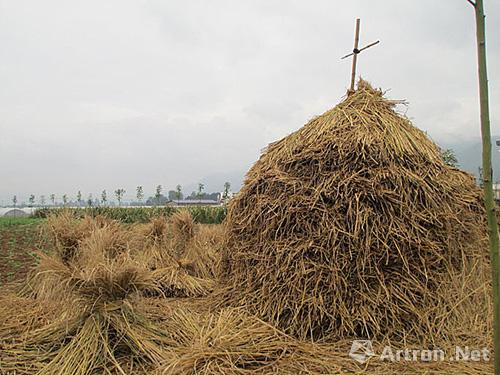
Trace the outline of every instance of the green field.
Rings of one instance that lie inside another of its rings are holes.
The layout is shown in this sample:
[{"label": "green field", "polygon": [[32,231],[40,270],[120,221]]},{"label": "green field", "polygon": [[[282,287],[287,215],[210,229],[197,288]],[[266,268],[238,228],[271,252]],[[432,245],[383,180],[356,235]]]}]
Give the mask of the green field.
[{"label": "green field", "polygon": [[36,251],[47,251],[51,246],[51,242],[48,237],[42,229],[41,224],[46,220],[37,218],[8,218],[2,217],[0,220],[0,285],[15,280],[23,279],[31,268],[37,263]]},{"label": "green field", "polygon": [[99,215],[125,223],[147,223],[151,218],[160,216],[169,217],[174,213],[180,210],[185,210],[189,211],[196,222],[202,224],[220,224],[225,219],[227,211],[226,207],[222,206],[197,206],[184,208],[180,209],[175,207],[165,206],[141,207],[110,207],[101,206],[97,207],[77,208],[44,208],[35,210],[34,217],[39,218],[45,218],[50,215],[65,210],[71,211],[77,217],[82,217],[86,215],[94,217]]},{"label": "green field", "polygon": [[0,217],[0,227],[6,227],[22,225],[31,225],[38,224],[44,221],[45,220],[41,218],[29,217]]}]

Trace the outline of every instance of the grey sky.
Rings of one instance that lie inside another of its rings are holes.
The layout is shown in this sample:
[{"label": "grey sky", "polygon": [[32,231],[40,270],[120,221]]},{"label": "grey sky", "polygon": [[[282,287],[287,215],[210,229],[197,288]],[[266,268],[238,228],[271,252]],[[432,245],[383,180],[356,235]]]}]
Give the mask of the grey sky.
[{"label": "grey sky", "polygon": [[[247,169],[266,145],[300,127],[312,117],[334,106],[344,94],[349,80],[350,62],[338,59],[352,49],[354,18],[361,17],[361,45],[380,39],[381,43],[360,56],[359,73],[376,86],[389,90],[389,97],[409,100],[408,116],[437,141],[455,141],[479,136],[475,42],[473,10],[466,0],[376,1],[280,1],[272,0],[222,1],[96,0],[78,1],[0,0],[0,169],[1,173],[0,202],[8,202],[14,193],[24,200],[31,193],[75,196],[77,190],[97,196],[102,189],[113,190],[122,186],[131,198],[136,185],[143,185],[148,196],[158,183],[169,189],[179,183],[188,187],[212,175],[227,176]],[[498,101],[500,97],[500,3],[490,0],[486,3],[492,132],[500,133]],[[223,188],[209,185],[209,191]]]}]

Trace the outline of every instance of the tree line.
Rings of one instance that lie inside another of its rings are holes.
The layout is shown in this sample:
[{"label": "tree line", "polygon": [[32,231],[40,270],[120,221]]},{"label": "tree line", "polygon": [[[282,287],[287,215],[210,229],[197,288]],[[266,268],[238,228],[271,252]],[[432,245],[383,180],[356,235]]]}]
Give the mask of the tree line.
[{"label": "tree line", "polygon": [[[209,193],[205,192],[205,186],[202,182],[198,184],[197,191],[193,191],[190,195],[185,196],[182,190],[182,186],[178,185],[172,190],[167,191],[164,195],[162,184],[155,187],[154,194],[146,199],[144,193],[144,187],[140,185],[136,187],[134,200],[128,203],[133,206],[139,206],[143,205],[152,206],[164,205],[170,202],[189,200],[211,200],[215,201],[220,200],[227,200],[232,196],[231,189],[231,184],[225,181],[222,193],[217,192]],[[12,203],[14,207],[22,206],[35,207],[44,207],[48,205],[55,206],[76,206],[80,207],[87,206],[87,207],[98,206],[115,205],[115,202],[109,200],[108,190],[102,190],[99,197],[94,197],[92,193],[88,194],[85,199],[80,189],[78,190],[73,201],[67,194],[63,194],[58,201],[56,194],[50,194],[48,197],[42,194],[37,197],[33,194],[29,194],[28,203],[20,203],[16,194],[12,198]],[[113,195],[116,200],[118,206],[122,205],[126,192],[125,188],[118,188],[113,191]]]}]

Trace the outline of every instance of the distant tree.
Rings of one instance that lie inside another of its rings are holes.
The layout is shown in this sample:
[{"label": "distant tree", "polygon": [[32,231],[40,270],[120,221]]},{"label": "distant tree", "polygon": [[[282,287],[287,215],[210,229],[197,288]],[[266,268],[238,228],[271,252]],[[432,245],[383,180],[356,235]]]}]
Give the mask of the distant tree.
[{"label": "distant tree", "polygon": [[200,201],[203,197],[203,193],[204,187],[205,187],[203,183],[199,183],[198,186],[197,196]]},{"label": "distant tree", "polygon": [[228,199],[230,191],[231,185],[229,182],[225,182],[224,185],[224,189],[222,198],[225,200]]},{"label": "distant tree", "polygon": [[216,201],[221,198],[220,197],[220,192],[216,192],[208,193],[202,192],[201,194],[198,190],[198,192],[193,192],[188,196],[183,199],[190,200],[211,200]]},{"label": "distant tree", "polygon": [[107,194],[106,190],[103,190],[101,194],[101,202],[104,206],[106,204],[107,200]]},{"label": "distant tree", "polygon": [[445,164],[452,167],[458,167],[458,160],[453,149],[442,149],[440,150],[441,154],[441,157]]},{"label": "distant tree", "polygon": [[158,195],[160,196],[154,196],[148,197],[146,201],[145,202],[146,205],[151,206],[164,205],[168,203],[169,199],[162,194]]},{"label": "distant tree", "polygon": [[160,203],[161,194],[162,190],[162,185],[158,185],[156,188],[155,196],[156,200],[156,204],[159,205]]},{"label": "distant tree", "polygon": [[220,198],[220,192],[212,192],[214,193],[204,194],[203,195],[203,199],[213,200],[214,201],[218,201]]},{"label": "distant tree", "polygon": [[77,199],[78,205],[80,208],[82,201],[82,194],[80,190],[77,193]]},{"label": "distant tree", "polygon": [[12,199],[12,200],[14,207],[16,207],[18,200],[16,195],[14,195]]},{"label": "distant tree", "polygon": [[168,200],[171,201],[178,199],[177,198],[177,191],[175,190],[169,190],[167,196],[168,196]]},{"label": "distant tree", "polygon": [[41,195],[39,199],[40,203],[41,206],[44,207],[46,202],[46,200],[45,195]]},{"label": "distant tree", "polygon": [[179,201],[183,199],[182,188],[180,184],[179,183],[176,187],[176,199]]},{"label": "distant tree", "polygon": [[90,193],[87,200],[87,206],[90,207],[93,205],[93,200],[92,193]]},{"label": "distant tree", "polygon": [[141,204],[144,197],[143,187],[141,186],[137,186],[136,191],[136,195],[137,199]]},{"label": "distant tree", "polygon": [[66,206],[67,206],[68,200],[67,194],[63,194],[62,197],[63,205]]},{"label": "distant tree", "polygon": [[35,200],[35,195],[31,194],[29,197],[29,207],[33,207]]},{"label": "distant tree", "polygon": [[122,188],[120,188],[114,191],[115,195],[118,201],[118,204],[120,207],[121,203],[121,202],[126,191]]},{"label": "distant tree", "polygon": [[176,191],[174,190],[169,190],[167,193],[168,200],[170,201],[175,200],[176,195]]},{"label": "distant tree", "polygon": [[50,194],[50,199],[52,203],[53,206],[55,206],[55,200],[56,198],[55,194]]}]

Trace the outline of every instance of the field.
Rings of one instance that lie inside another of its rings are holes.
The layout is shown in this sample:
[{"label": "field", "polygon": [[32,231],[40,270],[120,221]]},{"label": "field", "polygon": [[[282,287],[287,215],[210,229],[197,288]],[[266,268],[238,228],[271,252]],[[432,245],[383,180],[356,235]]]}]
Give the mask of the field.
[{"label": "field", "polygon": [[[63,210],[71,212],[78,217],[82,217],[86,215],[94,217],[97,216],[102,216],[122,222],[130,224],[135,223],[145,223],[156,217],[169,217],[180,209],[168,206],[138,207],[101,207],[82,208],[67,208]],[[221,206],[195,206],[184,209],[189,212],[197,223],[206,224],[218,224],[222,223],[226,216],[226,208]],[[50,215],[61,211],[61,209],[42,208],[35,211],[34,218],[46,218]]]},{"label": "field", "polygon": [[[0,217],[0,285],[17,280],[22,280],[26,275],[29,269],[38,263],[35,251],[48,251],[54,246],[49,237],[41,225],[50,214],[57,213],[60,209],[41,209],[36,211],[34,217],[22,218],[10,218]],[[87,215],[94,216],[101,215],[127,224],[148,222],[153,217],[170,216],[178,210],[168,207],[136,208],[119,208],[95,207],[95,208],[70,209],[75,216],[80,217]],[[197,223],[213,224],[221,223],[224,219],[226,212],[225,207],[195,207],[188,209]]]},{"label": "field", "polygon": [[[365,373],[364,369],[348,357],[351,341],[341,340],[326,345],[314,344],[292,338],[257,318],[239,309],[215,307],[218,299],[214,281],[220,265],[222,225],[196,224],[189,213],[180,213],[173,223],[160,216],[145,224],[121,223],[101,216],[80,218],[72,211],[70,219],[1,219],[0,228],[2,243],[2,286],[21,286],[21,294],[17,296],[5,289],[0,298],[0,316],[20,305],[25,311],[7,316],[0,326],[0,337],[14,337],[12,330],[40,335],[36,344],[36,352],[45,350],[47,354],[35,354],[25,338],[14,344],[2,344],[5,352],[0,358],[0,369],[19,374],[41,373],[86,374],[100,373],[105,365],[110,373],[151,374],[330,374]],[[384,374],[392,372],[440,374],[444,372],[470,374],[489,373],[490,368],[476,363],[456,363],[430,365],[418,363],[373,363],[367,373]],[[138,346],[112,338],[106,339],[107,349],[85,348],[68,344],[76,340],[101,340],[101,335],[116,329],[126,329],[120,335],[132,335],[128,340],[137,340]],[[91,332],[86,331],[87,314],[109,322]],[[64,260],[75,238],[80,238],[75,260],[69,260],[70,274]],[[121,306],[116,316],[114,307],[108,312],[92,312],[102,298],[107,299],[103,306]],[[53,335],[52,329],[61,330],[63,337],[60,343],[47,345],[43,343]],[[80,331],[63,333],[67,324],[77,324]],[[28,276],[28,270],[37,265],[40,273],[34,279]],[[125,249],[125,243],[141,248],[141,254]],[[117,252],[117,258],[102,258],[102,252]],[[148,324],[136,326],[139,312]],[[78,287],[60,286],[75,278]],[[42,251],[50,255],[40,260],[35,251]],[[77,311],[73,310],[73,296],[78,296]],[[125,301],[133,307],[135,312],[123,308]],[[65,317],[61,322],[58,316],[62,310]],[[82,355],[88,357],[83,361],[75,361]],[[131,325],[127,329],[119,328],[122,324]],[[138,261],[143,263],[134,271]],[[123,295],[119,290],[130,290]],[[137,295],[136,288],[143,290]]]},{"label": "field", "polygon": [[44,219],[30,218],[0,218],[0,286],[5,284],[5,283],[24,279],[30,268],[36,265],[37,261],[37,257],[34,251],[41,250],[48,251],[52,246],[50,239],[42,230],[40,224],[44,222]]}]

